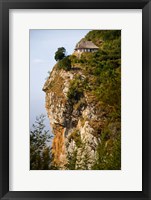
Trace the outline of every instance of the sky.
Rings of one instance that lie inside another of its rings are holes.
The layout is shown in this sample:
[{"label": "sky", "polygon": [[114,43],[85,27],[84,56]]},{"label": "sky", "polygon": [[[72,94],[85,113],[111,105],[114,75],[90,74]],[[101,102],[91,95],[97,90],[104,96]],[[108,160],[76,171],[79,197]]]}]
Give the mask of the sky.
[{"label": "sky", "polygon": [[33,29],[35,30],[30,30],[30,129],[35,121],[36,117],[42,114],[46,115],[45,126],[46,124],[46,129],[50,131],[49,118],[48,120],[47,113],[45,107],[45,94],[42,90],[44,84],[48,75],[48,71],[51,71],[56,62],[54,58],[55,53],[59,47],[65,47],[66,50],[68,55],[73,53],[76,43],[80,41],[90,30],[41,30]]}]

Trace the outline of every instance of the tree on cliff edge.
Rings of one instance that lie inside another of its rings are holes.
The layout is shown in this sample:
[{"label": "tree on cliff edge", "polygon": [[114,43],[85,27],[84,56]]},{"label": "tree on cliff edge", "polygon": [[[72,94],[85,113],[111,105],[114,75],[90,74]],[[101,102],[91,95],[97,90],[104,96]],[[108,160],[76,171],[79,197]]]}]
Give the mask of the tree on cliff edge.
[{"label": "tree on cliff edge", "polygon": [[55,53],[55,60],[58,61],[62,60],[66,55],[66,49],[63,47],[62,47],[58,48],[58,49]]}]

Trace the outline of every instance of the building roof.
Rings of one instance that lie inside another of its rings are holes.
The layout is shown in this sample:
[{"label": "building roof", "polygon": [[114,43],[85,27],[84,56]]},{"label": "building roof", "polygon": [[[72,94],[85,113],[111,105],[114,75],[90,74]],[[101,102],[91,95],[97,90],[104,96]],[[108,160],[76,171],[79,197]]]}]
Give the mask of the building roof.
[{"label": "building roof", "polygon": [[75,48],[75,50],[78,49],[84,49],[82,48],[87,49],[96,49],[100,48],[98,47],[91,41],[81,41],[78,43],[77,44]]}]

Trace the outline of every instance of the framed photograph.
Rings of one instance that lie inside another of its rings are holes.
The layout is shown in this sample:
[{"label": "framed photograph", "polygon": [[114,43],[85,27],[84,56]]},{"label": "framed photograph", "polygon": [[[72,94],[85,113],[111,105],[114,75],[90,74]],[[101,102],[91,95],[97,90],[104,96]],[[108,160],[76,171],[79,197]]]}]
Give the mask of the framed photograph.
[{"label": "framed photograph", "polygon": [[1,148],[0,165],[0,195],[1,199],[95,199],[110,199],[114,198],[129,199],[150,199],[150,141],[150,59],[149,55],[150,49],[150,13],[151,5],[150,1],[133,0],[129,1],[125,0],[120,1],[114,0],[104,1],[100,0],[96,1],[89,0],[77,1],[67,0],[62,2],[50,0],[13,0],[5,1],[1,0],[0,9],[1,16],[0,20],[1,30],[0,40],[2,45],[0,57],[1,94],[0,143]]}]

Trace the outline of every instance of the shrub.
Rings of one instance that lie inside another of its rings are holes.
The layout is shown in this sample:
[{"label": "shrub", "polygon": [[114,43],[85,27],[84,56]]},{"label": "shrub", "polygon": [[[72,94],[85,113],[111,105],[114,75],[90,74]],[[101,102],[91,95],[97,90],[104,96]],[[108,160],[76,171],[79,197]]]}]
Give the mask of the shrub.
[{"label": "shrub", "polygon": [[71,81],[68,93],[67,94],[68,99],[72,102],[70,103],[77,103],[81,98],[82,96],[83,98],[83,91],[84,89],[83,84],[83,80],[81,80],[81,76],[78,75],[78,77],[77,75],[73,81]]},{"label": "shrub", "polygon": [[59,69],[63,69],[67,71],[69,71],[71,68],[71,63],[70,56],[68,56],[59,61],[58,66]]},{"label": "shrub", "polygon": [[72,56],[71,54],[70,59],[73,65],[77,63],[78,63],[78,59],[77,56],[73,55]]}]

